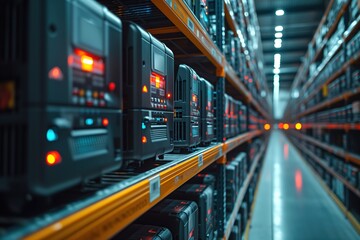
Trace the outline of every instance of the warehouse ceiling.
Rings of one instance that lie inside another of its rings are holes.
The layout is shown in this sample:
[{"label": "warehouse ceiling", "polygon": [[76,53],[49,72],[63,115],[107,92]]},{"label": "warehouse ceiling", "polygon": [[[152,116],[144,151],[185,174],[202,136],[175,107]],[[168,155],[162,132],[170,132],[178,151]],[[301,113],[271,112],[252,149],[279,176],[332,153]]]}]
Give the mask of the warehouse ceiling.
[{"label": "warehouse ceiling", "polygon": [[[312,38],[327,6],[329,0],[303,0],[299,1],[289,0],[255,0],[255,5],[258,17],[260,27],[264,56],[265,72],[269,89],[273,89],[273,83],[274,75],[273,71],[274,67],[274,54],[279,53],[281,54],[280,74],[279,75],[280,89],[290,89],[290,88],[303,57],[306,53],[308,45]],[[283,26],[281,48],[275,48],[274,44],[275,36],[275,26]],[[274,13],[280,9],[284,10],[284,15],[278,16]]]}]

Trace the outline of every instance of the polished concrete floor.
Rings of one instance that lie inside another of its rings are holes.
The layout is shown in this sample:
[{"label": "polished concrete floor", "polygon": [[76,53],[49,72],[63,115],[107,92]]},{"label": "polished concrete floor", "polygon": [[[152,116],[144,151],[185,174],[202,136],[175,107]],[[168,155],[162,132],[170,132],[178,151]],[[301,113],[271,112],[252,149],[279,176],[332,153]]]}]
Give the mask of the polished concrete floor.
[{"label": "polished concrete floor", "polygon": [[360,237],[353,228],[349,221],[345,217],[334,202],[322,187],[309,168],[291,143],[287,139],[282,132],[275,130],[271,134],[259,185],[251,225],[249,236],[249,240],[294,240],[305,240],[309,239],[314,240],[345,240],[360,239]]}]

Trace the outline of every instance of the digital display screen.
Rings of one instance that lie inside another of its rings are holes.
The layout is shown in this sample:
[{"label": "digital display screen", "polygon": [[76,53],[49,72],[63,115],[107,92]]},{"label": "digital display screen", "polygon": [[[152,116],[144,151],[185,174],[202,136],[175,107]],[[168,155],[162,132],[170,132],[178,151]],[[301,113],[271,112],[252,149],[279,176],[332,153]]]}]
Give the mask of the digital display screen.
[{"label": "digital display screen", "polygon": [[165,73],[165,57],[163,52],[159,49],[155,47],[153,47],[153,68],[158,71],[162,73]]},{"label": "digital display screen", "polygon": [[165,96],[165,89],[166,85],[165,81],[165,77],[155,73],[151,73],[151,77],[150,81],[151,87],[151,92],[154,94],[159,94],[161,96]]}]

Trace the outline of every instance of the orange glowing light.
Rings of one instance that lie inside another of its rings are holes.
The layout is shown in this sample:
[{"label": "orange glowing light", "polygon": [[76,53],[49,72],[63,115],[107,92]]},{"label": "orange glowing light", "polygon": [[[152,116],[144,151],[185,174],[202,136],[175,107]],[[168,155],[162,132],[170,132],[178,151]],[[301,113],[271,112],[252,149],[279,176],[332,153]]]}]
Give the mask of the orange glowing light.
[{"label": "orange glowing light", "polygon": [[50,151],[52,152],[48,152],[46,156],[46,161],[47,165],[52,166],[61,162],[61,154],[60,156],[59,152],[55,151]]},{"label": "orange glowing light", "polygon": [[81,58],[81,66],[82,70],[90,72],[93,71],[93,67],[94,61],[92,57],[86,55],[82,55]]},{"label": "orange glowing light", "polygon": [[271,125],[267,123],[264,125],[264,129],[268,131],[269,130],[271,129]]},{"label": "orange glowing light", "polygon": [[147,143],[147,139],[146,136],[142,136],[142,143]]},{"label": "orange glowing light", "polygon": [[284,125],[283,123],[283,128],[284,130],[288,130],[289,128],[289,124],[285,123]]},{"label": "orange glowing light", "polygon": [[169,92],[167,95],[167,98],[171,98],[171,94]]},{"label": "orange glowing light", "polygon": [[302,128],[302,124],[301,123],[297,123],[296,122],[295,127],[297,130],[301,130]]},{"label": "orange glowing light", "polygon": [[63,79],[63,74],[60,68],[58,67],[54,67],[49,71],[48,76],[50,79],[61,80]]},{"label": "orange glowing light", "polygon": [[146,85],[144,85],[142,89],[143,94],[144,93],[148,93],[148,89]]},{"label": "orange glowing light", "polygon": [[159,88],[160,86],[160,78],[157,74],[155,77],[155,84],[156,88]]},{"label": "orange glowing light", "polygon": [[197,101],[197,99],[196,95],[193,94],[192,97],[192,101],[195,102]]},{"label": "orange glowing light", "polygon": [[106,127],[109,125],[109,121],[108,118],[103,118],[102,120],[102,124],[105,128]]}]

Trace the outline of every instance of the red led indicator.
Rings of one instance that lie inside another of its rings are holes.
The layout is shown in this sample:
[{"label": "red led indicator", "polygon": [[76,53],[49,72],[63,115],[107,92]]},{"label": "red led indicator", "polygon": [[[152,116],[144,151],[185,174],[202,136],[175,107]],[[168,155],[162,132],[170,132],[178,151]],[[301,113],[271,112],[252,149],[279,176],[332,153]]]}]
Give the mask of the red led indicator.
[{"label": "red led indicator", "polygon": [[116,84],[114,82],[110,82],[108,86],[109,91],[113,92],[116,88]]},{"label": "red led indicator", "polygon": [[102,124],[105,128],[106,127],[109,125],[109,121],[108,118],[103,118],[102,120]]},{"label": "red led indicator", "polygon": [[167,98],[171,98],[171,94],[169,92],[167,95]]},{"label": "red led indicator", "polygon": [[63,74],[60,68],[58,67],[54,67],[49,71],[48,76],[50,79],[61,80],[63,79]]},{"label": "red led indicator", "polygon": [[60,163],[62,159],[60,154],[58,153],[60,152],[55,151],[51,151],[47,153],[46,157],[46,161],[47,165],[52,166]]}]

